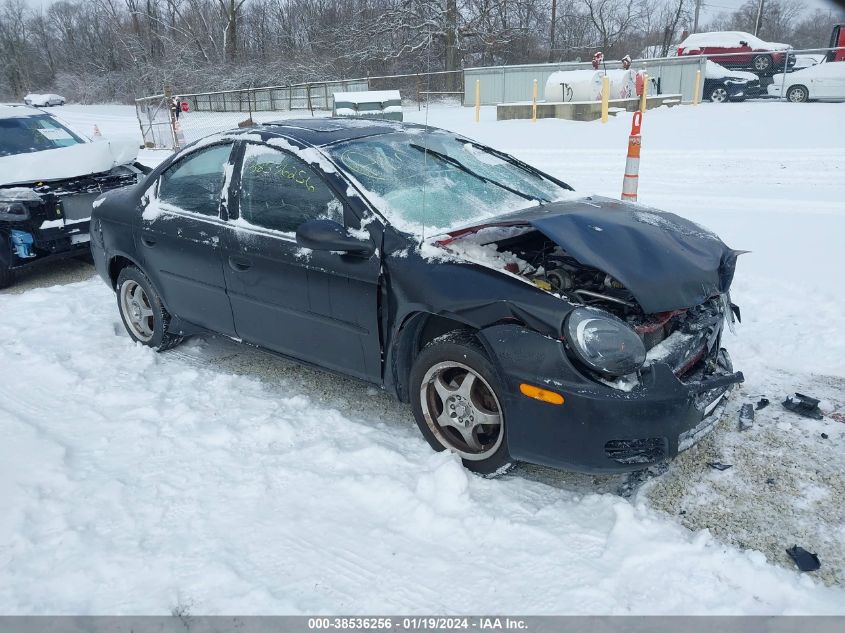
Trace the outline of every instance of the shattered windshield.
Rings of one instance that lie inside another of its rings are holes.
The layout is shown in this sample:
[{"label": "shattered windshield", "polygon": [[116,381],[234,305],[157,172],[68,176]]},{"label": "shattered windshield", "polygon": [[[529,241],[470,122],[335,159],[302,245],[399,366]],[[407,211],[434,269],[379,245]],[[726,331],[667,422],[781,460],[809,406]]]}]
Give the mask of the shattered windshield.
[{"label": "shattered windshield", "polygon": [[49,115],[40,115],[6,118],[0,119],[0,157],[60,148],[85,142],[82,139]]},{"label": "shattered windshield", "polygon": [[534,205],[575,197],[574,193],[544,177],[538,172],[520,167],[501,155],[444,132],[437,131],[422,133],[393,133],[345,142],[328,148],[330,155],[353,176],[371,196],[371,200],[397,228],[408,232],[433,234],[457,225],[485,219]]}]

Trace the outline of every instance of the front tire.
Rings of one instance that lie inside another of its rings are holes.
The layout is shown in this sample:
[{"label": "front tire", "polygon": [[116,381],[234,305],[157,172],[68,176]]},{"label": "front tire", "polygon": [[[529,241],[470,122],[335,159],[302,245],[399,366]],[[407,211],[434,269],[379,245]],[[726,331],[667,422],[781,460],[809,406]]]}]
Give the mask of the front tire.
[{"label": "front tire", "polygon": [[768,55],[757,55],[752,60],[752,66],[755,72],[759,74],[767,74],[772,69],[773,63],[772,58]]},{"label": "front tire", "polygon": [[714,103],[724,103],[729,100],[729,96],[727,91],[725,87],[720,85],[713,88],[710,95],[710,101]]},{"label": "front tire", "polygon": [[410,375],[410,389],[413,414],[422,434],[435,451],[449,450],[459,455],[465,467],[482,475],[500,474],[511,468],[512,460],[508,451],[503,403],[503,389],[490,362],[481,346],[471,333],[458,331],[437,338],[422,350],[415,361]]},{"label": "front tire", "polygon": [[125,328],[132,339],[157,351],[164,351],[182,342],[182,337],[169,333],[170,315],[162,304],[160,296],[144,273],[134,266],[127,266],[121,270],[116,283],[118,308]]},{"label": "front tire", "polygon": [[806,87],[801,85],[797,85],[789,87],[786,94],[788,102],[799,103],[807,102],[809,99],[809,93]]}]

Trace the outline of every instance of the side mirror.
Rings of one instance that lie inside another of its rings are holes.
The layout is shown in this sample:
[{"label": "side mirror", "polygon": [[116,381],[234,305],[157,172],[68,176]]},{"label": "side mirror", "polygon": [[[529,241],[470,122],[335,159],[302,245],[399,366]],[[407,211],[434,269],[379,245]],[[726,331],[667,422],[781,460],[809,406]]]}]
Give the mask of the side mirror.
[{"label": "side mirror", "polygon": [[746,47],[748,46],[748,42],[746,41],[740,41],[739,44],[742,47]]},{"label": "side mirror", "polygon": [[299,226],[296,231],[296,240],[298,245],[312,250],[335,251],[365,256],[371,255],[374,251],[372,244],[368,241],[364,241],[354,236],[342,225],[332,220],[317,219],[307,221]]}]

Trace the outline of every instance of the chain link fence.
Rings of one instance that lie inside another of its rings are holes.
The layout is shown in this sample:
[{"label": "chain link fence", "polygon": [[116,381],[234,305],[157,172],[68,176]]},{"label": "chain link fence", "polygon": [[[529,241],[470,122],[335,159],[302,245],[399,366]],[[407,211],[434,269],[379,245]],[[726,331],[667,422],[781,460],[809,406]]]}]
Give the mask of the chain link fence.
[{"label": "chain link fence", "polygon": [[[553,71],[584,68],[588,63],[562,63],[486,68],[381,76],[190,94],[175,93],[183,107],[178,113],[171,109],[171,94],[167,93],[136,99],[136,111],[145,146],[149,148],[176,149],[210,134],[239,126],[244,127],[289,117],[291,112],[301,112],[304,117],[332,111],[334,92],[400,90],[404,106],[421,108],[423,103],[433,100],[450,100],[466,105],[474,105],[477,80],[481,104],[521,102],[528,99],[535,80],[542,86]],[[723,99],[772,98],[795,101],[829,98],[823,91],[810,85],[806,73],[819,64],[845,64],[842,60],[844,48],[783,49],[745,53],[725,53],[636,60],[633,68],[644,68],[656,83],[656,94],[678,93],[682,102]],[[758,79],[747,84],[748,93],[738,93],[734,85],[719,81],[718,73],[706,59],[728,68],[724,77],[734,76],[736,70],[755,73]],[[620,63],[609,61],[607,67],[615,67]]]},{"label": "chain link fence", "polygon": [[[288,117],[290,112],[300,112],[305,116],[313,116],[319,112],[331,112],[334,104],[333,96],[334,92],[356,92],[372,90],[399,90],[405,103],[421,107],[420,103],[435,99],[463,100],[463,71],[440,72],[381,76],[329,81],[189,94],[171,92],[135,99],[136,110],[145,148],[176,149],[210,134],[240,126],[248,126]],[[171,110],[171,96],[177,96],[181,105],[179,113]]]}]

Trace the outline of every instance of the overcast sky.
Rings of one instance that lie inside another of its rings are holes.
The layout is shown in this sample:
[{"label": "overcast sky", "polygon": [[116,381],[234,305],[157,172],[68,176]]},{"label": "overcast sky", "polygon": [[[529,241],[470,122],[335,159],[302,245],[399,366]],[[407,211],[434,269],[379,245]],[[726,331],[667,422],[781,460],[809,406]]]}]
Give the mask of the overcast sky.
[{"label": "overcast sky", "polygon": [[[702,7],[700,19],[700,23],[706,23],[710,18],[714,17],[723,12],[730,12],[740,7],[747,0],[702,0]],[[802,0],[811,11],[817,8],[826,9],[836,8],[837,4],[831,0]],[[49,5],[54,0],[23,0],[30,6],[35,8]]]},{"label": "overcast sky", "polygon": [[[732,12],[744,4],[746,0],[702,0],[702,10],[703,22],[706,22],[709,18],[714,17],[723,12]],[[833,9],[840,6],[830,0],[802,0],[809,10],[813,11],[818,8],[824,10]]]}]

